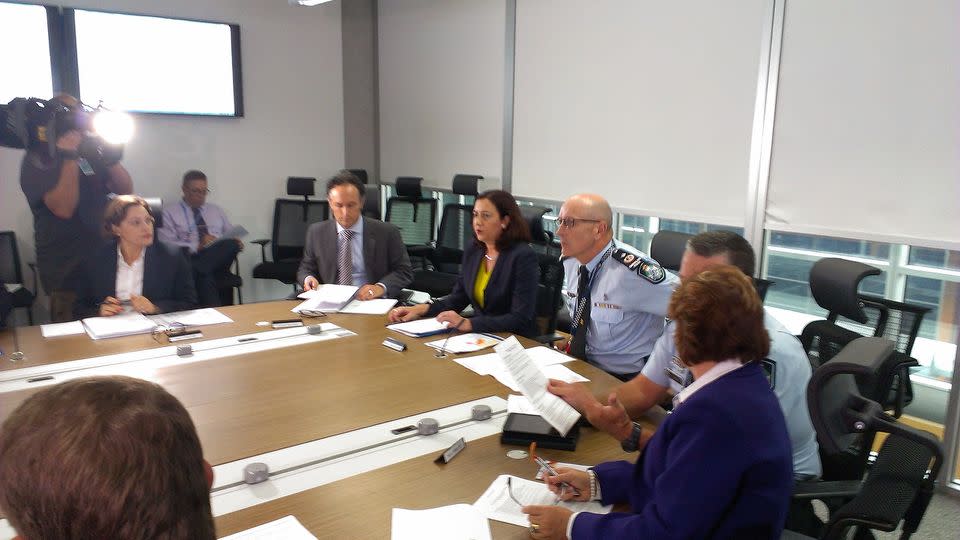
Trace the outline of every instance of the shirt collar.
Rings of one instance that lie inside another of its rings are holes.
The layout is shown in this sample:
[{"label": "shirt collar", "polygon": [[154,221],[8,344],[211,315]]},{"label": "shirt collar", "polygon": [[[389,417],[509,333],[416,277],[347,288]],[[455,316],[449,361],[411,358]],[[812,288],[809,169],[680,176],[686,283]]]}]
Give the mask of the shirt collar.
[{"label": "shirt collar", "polygon": [[[363,218],[362,216],[348,229],[355,232],[355,237],[359,237],[362,238],[364,228],[363,227]],[[339,224],[340,223],[335,221],[338,235],[345,229]]]},{"label": "shirt collar", "polygon": [[[193,211],[193,207],[192,207],[186,203],[187,202],[182,199],[181,199],[180,203],[188,212],[192,213]],[[204,210],[207,205],[205,202],[204,204],[197,208],[202,212]]]},{"label": "shirt collar", "polygon": [[610,249],[613,244],[613,240],[612,240],[586,264],[588,272],[592,272],[598,265],[606,252]]},{"label": "shirt collar", "polygon": [[674,408],[678,406],[695,394],[699,390],[726,374],[736,370],[743,366],[739,359],[730,359],[719,362],[698,378],[691,384],[674,396],[673,401]]},{"label": "shirt collar", "polygon": [[143,264],[145,258],[146,248],[144,248],[139,256],[133,263],[128,265],[125,260],[123,256],[118,241],[117,248],[117,255],[118,265],[122,265],[129,268],[133,268],[139,265]]}]

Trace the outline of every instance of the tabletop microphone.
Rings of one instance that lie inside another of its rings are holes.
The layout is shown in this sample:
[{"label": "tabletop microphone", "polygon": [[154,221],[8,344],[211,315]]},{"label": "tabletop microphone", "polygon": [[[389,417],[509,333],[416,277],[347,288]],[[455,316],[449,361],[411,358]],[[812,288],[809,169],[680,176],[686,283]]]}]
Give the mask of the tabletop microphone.
[{"label": "tabletop microphone", "polygon": [[457,331],[465,319],[461,318],[459,322],[453,327],[449,329],[447,336],[444,340],[441,346],[435,354],[435,358],[443,358],[447,357],[446,348],[447,343],[453,333]]}]

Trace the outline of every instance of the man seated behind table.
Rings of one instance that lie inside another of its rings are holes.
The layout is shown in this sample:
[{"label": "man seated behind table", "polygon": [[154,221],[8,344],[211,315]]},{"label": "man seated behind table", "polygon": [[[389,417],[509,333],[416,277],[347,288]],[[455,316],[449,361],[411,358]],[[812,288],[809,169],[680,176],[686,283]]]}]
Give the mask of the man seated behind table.
[{"label": "man seated behind table", "polygon": [[114,376],[77,379],[46,388],[29,397],[9,416],[0,429],[0,510],[23,540],[167,539],[172,540],[213,540],[215,536],[209,493],[214,471],[204,459],[194,424],[182,404],[157,384],[133,378]]},{"label": "man seated behind table", "polygon": [[179,248],[154,241],[154,220],[149,213],[147,203],[138,196],[122,195],[115,198],[108,204],[104,219],[104,232],[116,239],[88,256],[73,279],[77,297],[74,313],[77,318],[96,316],[111,316],[127,311],[126,306],[145,315],[196,308],[197,300],[190,263]]},{"label": "man seated behind table", "polygon": [[[583,413],[593,425],[606,431],[623,442],[625,450],[634,451],[639,443],[639,424],[631,423],[630,418],[637,418],[665,398],[669,389],[678,393],[693,382],[691,372],[684,366],[674,339],[676,325],[670,321],[640,375],[616,389],[609,397],[607,406],[601,405],[583,385],[552,381],[548,390],[560,396]],[[806,404],[806,388],[811,376],[809,360],[798,339],[765,310],[764,325],[771,339],[770,352],[759,362],[765,371],[785,417],[792,447],[794,476],[800,481],[820,477],[821,466],[815,433]],[[748,276],[753,274],[755,263],[754,250],[744,238],[730,231],[712,231],[699,234],[689,240],[680,267],[680,280],[687,280],[705,270],[724,264],[734,265]]]},{"label": "man seated behind table", "polygon": [[[169,244],[188,248],[191,254],[191,263],[198,282],[207,285],[199,288],[198,293],[212,289],[216,278],[229,273],[229,268],[238,252],[243,249],[243,242],[238,239],[231,241],[216,241],[233,228],[223,209],[217,205],[205,201],[209,192],[207,176],[200,170],[190,170],[184,174],[182,182],[183,198],[176,203],[164,206],[162,224],[157,233],[159,239]],[[200,303],[206,305],[228,304],[232,298],[232,290],[230,298],[200,298]]]},{"label": "man seated behind table", "polygon": [[676,345],[685,367],[693,374],[694,382],[674,398],[674,410],[660,425],[634,465],[626,461],[603,463],[588,471],[558,467],[559,476],[546,478],[551,490],[561,492],[558,482],[566,482],[580,491],[564,490],[561,499],[600,500],[603,504],[628,503],[631,511],[607,514],[575,513],[560,506],[526,506],[522,510],[529,515],[532,538],[538,539],[722,539],[780,539],[793,485],[790,443],[783,414],[759,361],[768,355],[770,340],[763,323],[764,309],[751,280],[738,269],[728,266],[719,266],[685,280],[670,299],[669,317],[674,320]]},{"label": "man seated behind table", "polygon": [[399,231],[394,225],[374,219],[361,216],[365,193],[364,185],[350,171],[342,171],[327,182],[327,197],[333,218],[311,225],[307,231],[303,257],[298,272],[298,280],[306,291],[313,290],[322,284],[358,285],[357,299],[367,300],[383,297],[396,297],[402,289],[412,281],[413,270]]},{"label": "man seated behind table", "polygon": [[678,281],[676,277],[665,271],[657,262],[631,247],[613,240],[612,212],[608,202],[597,194],[579,194],[566,199],[559,213],[557,233],[564,258],[564,296],[571,318],[571,338],[567,353],[593,364],[623,380],[628,380],[641,370],[663,328],[668,300]]},{"label": "man seated behind table", "polygon": [[[477,196],[474,204],[472,225],[475,241],[466,247],[461,262],[461,272],[451,293],[434,303],[393,309],[388,316],[392,322],[407,321],[423,317],[434,317],[463,332],[509,332],[530,337],[536,336],[535,314],[539,269],[537,257],[529,245],[530,237],[529,228],[511,194],[501,190],[491,190]],[[475,315],[469,319],[459,314],[468,304],[473,307]]]}]

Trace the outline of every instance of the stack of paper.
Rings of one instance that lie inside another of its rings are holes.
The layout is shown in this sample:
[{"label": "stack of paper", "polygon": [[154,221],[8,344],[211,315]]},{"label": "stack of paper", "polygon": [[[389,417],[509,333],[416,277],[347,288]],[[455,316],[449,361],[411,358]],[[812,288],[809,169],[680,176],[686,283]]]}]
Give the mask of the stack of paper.
[{"label": "stack of paper", "polygon": [[426,345],[437,349],[442,349],[446,352],[457,354],[478,351],[495,345],[504,339],[494,335],[479,333],[468,333],[466,334],[452,336],[448,339],[442,339],[426,343]]},{"label": "stack of paper", "polygon": [[339,310],[340,313],[381,315],[386,313],[397,303],[397,299],[390,299],[380,298],[382,299],[364,300],[355,299]]},{"label": "stack of paper", "polygon": [[44,338],[48,338],[82,334],[86,331],[85,330],[82,322],[78,320],[64,323],[56,323],[41,325],[41,333]]},{"label": "stack of paper", "polygon": [[346,306],[355,296],[359,288],[355,286],[331,284],[321,284],[316,289],[302,293],[297,297],[306,300],[290,311],[297,313],[304,311],[337,312]]},{"label": "stack of paper", "polygon": [[399,323],[388,325],[387,328],[411,337],[424,337],[448,331],[448,324],[445,322],[441,322],[434,318],[428,318],[403,323]]},{"label": "stack of paper", "polygon": [[168,326],[177,324],[185,326],[201,326],[219,324],[233,322],[230,318],[217,310],[212,308],[197,309],[156,315],[148,317],[158,325]]},{"label": "stack of paper", "polygon": [[[507,479],[510,475],[500,475],[488,488],[473,505],[485,516],[490,519],[525,527],[529,526],[529,520],[526,514],[522,514],[521,507],[510,497],[507,486]],[[513,476],[511,480],[511,491],[519,503],[523,505],[554,505],[555,496],[544,483],[528,480]],[[575,512],[588,512],[605,514],[611,512],[612,506],[604,506],[595,501],[587,502],[579,502],[567,501],[556,504]]]},{"label": "stack of paper", "polygon": [[464,504],[454,505],[422,510],[393,509],[392,518],[391,536],[392,540],[491,540],[489,524],[485,516],[475,506]]},{"label": "stack of paper", "polygon": [[220,540],[318,540],[293,516],[284,516],[286,517],[225,537]]},{"label": "stack of paper", "polygon": [[94,340],[147,333],[151,333],[158,324],[139,312],[127,312],[108,317],[95,317],[83,319],[82,322],[89,336]]}]

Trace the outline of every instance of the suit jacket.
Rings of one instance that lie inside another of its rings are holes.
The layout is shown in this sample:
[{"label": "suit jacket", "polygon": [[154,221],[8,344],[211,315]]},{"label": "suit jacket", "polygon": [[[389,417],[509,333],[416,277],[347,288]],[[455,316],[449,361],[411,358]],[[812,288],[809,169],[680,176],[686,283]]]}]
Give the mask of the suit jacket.
[{"label": "suit jacket", "polygon": [[[386,297],[396,297],[403,288],[412,282],[413,270],[399,230],[393,225],[363,216],[363,244],[364,266],[368,283],[382,283],[387,287]],[[297,275],[298,282],[302,284],[305,278],[312,275],[322,284],[337,283],[337,255],[338,241],[337,224],[333,218],[310,225],[307,231],[303,255]]]},{"label": "suit jacket", "polygon": [[475,314],[470,321],[475,332],[509,332],[535,338],[537,331],[535,319],[539,276],[539,267],[536,254],[527,243],[517,243],[501,252],[484,291],[484,308],[479,306],[474,295],[474,285],[479,268],[484,258],[485,250],[474,242],[469,245],[463,255],[460,274],[451,293],[432,304],[426,316],[435,316],[443,311],[452,310],[459,312],[469,304],[473,307]]},{"label": "suit jacket", "polygon": [[751,363],[724,375],[703,387],[674,409],[657,430],[635,465],[624,461],[604,463],[594,467],[604,504],[629,501],[632,511],[606,514],[580,513],[575,517],[571,538],[576,539],[666,538],[675,539],[780,539],[793,487],[791,446],[782,411],[761,366]]},{"label": "suit jacket", "polygon": [[[180,311],[197,307],[197,297],[190,264],[186,255],[177,247],[156,241],[145,250],[143,286],[142,294],[163,312]],[[78,318],[97,316],[99,312],[99,303],[109,296],[116,296],[117,258],[117,241],[112,241],[104,245],[82,263],[76,275],[71,280],[77,295],[74,307],[74,315]]]}]

